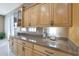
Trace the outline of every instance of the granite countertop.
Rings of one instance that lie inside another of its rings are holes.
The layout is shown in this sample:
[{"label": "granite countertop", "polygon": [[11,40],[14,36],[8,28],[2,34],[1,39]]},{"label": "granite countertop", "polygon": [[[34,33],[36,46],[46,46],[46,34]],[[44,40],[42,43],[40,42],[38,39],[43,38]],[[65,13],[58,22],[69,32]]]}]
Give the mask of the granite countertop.
[{"label": "granite countertop", "polygon": [[16,38],[26,41],[36,44],[41,45],[45,47],[57,50],[67,53],[71,54],[72,55],[77,55],[77,51],[72,50],[68,44],[67,39],[58,37],[57,36],[56,41],[51,41],[51,40],[47,38],[48,39],[38,37],[30,36],[22,37],[24,36],[17,36],[13,37]]}]

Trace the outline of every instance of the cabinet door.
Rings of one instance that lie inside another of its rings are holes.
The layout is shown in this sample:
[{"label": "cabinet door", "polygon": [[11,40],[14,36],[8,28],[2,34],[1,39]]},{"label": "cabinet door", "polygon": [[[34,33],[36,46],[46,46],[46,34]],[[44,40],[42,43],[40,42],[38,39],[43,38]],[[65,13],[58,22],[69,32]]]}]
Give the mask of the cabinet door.
[{"label": "cabinet door", "polygon": [[41,4],[40,7],[40,21],[38,20],[40,22],[40,26],[50,26],[51,20],[51,4]]},{"label": "cabinet door", "polygon": [[23,48],[25,49],[25,56],[32,56],[32,49],[27,47]]},{"label": "cabinet door", "polygon": [[[67,4],[63,3],[59,4],[61,3],[56,3],[58,4],[54,4],[54,26],[71,26],[71,4]],[[53,8],[52,9],[53,11]]]},{"label": "cabinet door", "polygon": [[13,52],[16,56],[17,54],[17,43],[15,41],[13,44]]},{"label": "cabinet door", "polygon": [[23,14],[24,18],[23,20],[24,26],[25,27],[26,27],[30,25],[30,10],[25,8],[23,13],[24,15]]},{"label": "cabinet door", "polygon": [[31,26],[39,26],[39,21],[38,23],[39,19],[39,5],[37,5],[30,8],[31,15],[30,13],[31,18],[30,22],[31,20]]},{"label": "cabinet door", "polygon": [[22,45],[18,44],[18,46],[17,50],[18,56],[23,56],[24,54],[24,47]]}]

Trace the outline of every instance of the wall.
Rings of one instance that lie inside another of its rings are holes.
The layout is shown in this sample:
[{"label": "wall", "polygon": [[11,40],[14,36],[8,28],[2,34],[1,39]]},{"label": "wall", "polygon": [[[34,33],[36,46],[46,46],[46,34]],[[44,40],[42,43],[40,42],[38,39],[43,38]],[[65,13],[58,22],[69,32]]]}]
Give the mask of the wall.
[{"label": "wall", "polygon": [[68,38],[68,28],[64,27],[58,27],[56,32],[56,36],[59,37],[64,37]]},{"label": "wall", "polygon": [[73,21],[73,25],[69,30],[69,37],[72,42],[77,46],[79,47],[79,4],[73,4],[73,17],[72,15]]},{"label": "wall", "polygon": [[48,30],[47,31],[49,34],[50,35],[58,37],[64,37],[68,38],[68,28],[64,27],[48,27]]},{"label": "wall", "polygon": [[10,13],[6,15],[5,18],[5,29],[6,37],[8,40],[10,35],[14,35],[14,25],[13,21],[14,23],[14,18],[12,17],[14,17],[12,13]]},{"label": "wall", "polygon": [[11,15],[6,15],[5,18],[5,30],[6,38],[9,38],[10,32],[10,17],[9,16]]},{"label": "wall", "polygon": [[1,16],[0,14],[0,32],[4,32],[4,16]]}]

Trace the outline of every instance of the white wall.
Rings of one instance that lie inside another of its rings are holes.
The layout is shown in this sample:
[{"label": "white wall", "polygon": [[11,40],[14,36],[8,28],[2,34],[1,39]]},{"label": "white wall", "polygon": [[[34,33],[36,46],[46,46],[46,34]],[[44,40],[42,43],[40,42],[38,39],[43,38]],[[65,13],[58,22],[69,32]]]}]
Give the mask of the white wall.
[{"label": "white wall", "polygon": [[10,35],[13,36],[14,36],[14,15],[12,13],[10,20]]},{"label": "white wall", "polygon": [[5,16],[5,29],[6,37],[8,40],[10,35],[14,35],[14,26],[13,21],[14,23],[14,19],[13,16],[14,18],[13,14],[9,14]]},{"label": "white wall", "polygon": [[7,38],[9,38],[10,32],[10,24],[9,26],[10,22],[10,15],[6,15],[5,18],[5,33]]}]

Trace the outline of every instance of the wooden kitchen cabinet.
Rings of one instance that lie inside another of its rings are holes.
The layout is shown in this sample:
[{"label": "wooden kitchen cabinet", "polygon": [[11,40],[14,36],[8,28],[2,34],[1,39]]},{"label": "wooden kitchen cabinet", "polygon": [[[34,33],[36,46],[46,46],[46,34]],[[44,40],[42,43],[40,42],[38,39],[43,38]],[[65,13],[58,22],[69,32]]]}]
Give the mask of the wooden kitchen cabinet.
[{"label": "wooden kitchen cabinet", "polygon": [[33,44],[20,39],[16,39],[18,40],[17,45],[17,55],[20,56],[32,56],[32,54]]},{"label": "wooden kitchen cabinet", "polygon": [[32,56],[33,48],[33,44],[29,42],[24,42],[26,41],[23,42],[24,46],[25,54],[23,55],[28,56]]},{"label": "wooden kitchen cabinet", "polygon": [[72,17],[71,13],[72,13],[71,7],[72,8],[71,4],[63,3],[46,3],[42,4],[38,4],[33,6],[29,8],[25,8],[24,11],[24,27],[30,26],[43,27],[51,26],[58,27],[68,27],[72,26],[72,20],[71,15]]},{"label": "wooden kitchen cabinet", "polygon": [[27,56],[32,56],[32,49],[27,47],[24,47],[25,53],[24,55]]},{"label": "wooden kitchen cabinet", "polygon": [[[40,17],[40,20],[38,20],[40,24],[40,26],[50,26],[51,25],[51,4],[48,4],[46,3],[46,4],[42,4],[40,5],[40,16],[39,17]],[[52,16],[52,18],[54,17]],[[54,11],[52,10],[52,11]],[[53,13],[53,12],[52,13]]]},{"label": "wooden kitchen cabinet", "polygon": [[39,24],[39,20],[38,22],[39,18],[39,5],[38,5],[31,7],[27,9],[25,6],[24,13],[24,27],[31,26],[38,26]]},{"label": "wooden kitchen cabinet", "polygon": [[36,50],[33,50],[33,54],[31,55],[36,56],[46,56],[46,54],[44,54]]},{"label": "wooden kitchen cabinet", "polygon": [[18,56],[23,56],[25,51],[24,48],[24,46],[20,44],[18,44],[17,47],[17,52]]},{"label": "wooden kitchen cabinet", "polygon": [[[42,53],[43,54],[44,54],[48,56],[69,56],[71,54],[66,53],[56,50],[51,49],[38,45],[34,45],[34,49]],[[40,49],[39,50],[39,48],[40,48]]]},{"label": "wooden kitchen cabinet", "polygon": [[[70,23],[72,23],[71,16],[71,4],[63,3],[58,3],[54,4],[54,9],[52,6],[52,10],[54,10],[54,22],[53,26],[64,27],[69,27],[73,24]],[[53,16],[53,15],[52,14],[52,16]]]},{"label": "wooden kitchen cabinet", "polygon": [[27,27],[31,25],[30,22],[30,15],[31,17],[30,13],[30,9],[24,8],[24,10],[23,15],[24,13],[23,18],[24,16],[23,21],[23,27]]},{"label": "wooden kitchen cabinet", "polygon": [[[30,16],[31,18],[30,19],[31,26],[39,26],[39,21],[41,21],[39,20],[39,16],[41,16],[39,15],[39,8],[41,6],[37,5],[30,8]],[[39,20],[39,21],[38,21]]]},{"label": "wooden kitchen cabinet", "polygon": [[25,45],[23,46],[33,49],[33,44],[29,42],[24,42],[23,44]]}]

